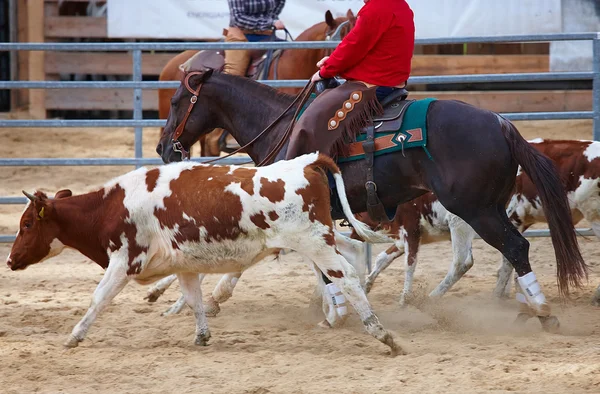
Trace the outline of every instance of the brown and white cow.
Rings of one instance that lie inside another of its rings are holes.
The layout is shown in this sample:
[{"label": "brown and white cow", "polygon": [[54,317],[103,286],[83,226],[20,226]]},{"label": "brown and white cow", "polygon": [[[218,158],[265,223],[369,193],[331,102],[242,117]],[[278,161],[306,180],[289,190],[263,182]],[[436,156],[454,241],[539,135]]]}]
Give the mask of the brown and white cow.
[{"label": "brown and white cow", "polygon": [[211,166],[188,162],[175,163],[152,169],[142,168],[111,180],[98,190],[74,197],[70,191],[59,191],[53,200],[40,192],[28,196],[31,200],[21,219],[19,232],[6,263],[12,270],[19,270],[58,254],[66,247],[74,248],[106,269],[105,275],[94,292],[91,305],[86,314],[74,328],[66,346],[75,347],[83,340],[97,316],[131,279],[142,284],[147,284],[175,273],[196,319],[196,345],[206,345],[210,335],[203,305],[199,274],[240,272],[283,249],[294,250],[311,260],[339,288],[358,313],[367,331],[390,348],[393,355],[401,350],[373,312],[354,270],[337,250],[330,211],[330,193],[325,171],[332,171],[345,214],[362,236],[376,240],[378,236],[353,217],[346,196],[340,171],[330,158],[314,153],[264,167]]},{"label": "brown and white cow", "polygon": [[[406,253],[405,283],[400,302],[403,305],[410,294],[419,245],[444,240],[452,240],[454,255],[449,271],[445,278],[429,296],[440,296],[449,290],[473,265],[471,243],[476,233],[464,221],[446,210],[431,192],[412,201],[398,206],[394,221],[386,228],[397,240],[394,245],[377,256],[374,269],[367,278],[365,285],[368,294],[377,276],[398,257]],[[596,236],[600,238],[600,142],[588,141],[556,140],[535,139],[528,142],[553,160],[568,194],[574,225],[585,218],[590,224]],[[514,193],[507,207],[507,215],[521,233],[534,224],[546,221],[537,191],[529,177],[521,172],[519,167]],[[498,272],[497,284],[494,294],[499,297],[509,296],[510,288],[510,277],[514,267],[505,258]],[[592,301],[596,304],[600,304],[600,285]],[[357,218],[369,223],[368,214],[359,214]]]}]

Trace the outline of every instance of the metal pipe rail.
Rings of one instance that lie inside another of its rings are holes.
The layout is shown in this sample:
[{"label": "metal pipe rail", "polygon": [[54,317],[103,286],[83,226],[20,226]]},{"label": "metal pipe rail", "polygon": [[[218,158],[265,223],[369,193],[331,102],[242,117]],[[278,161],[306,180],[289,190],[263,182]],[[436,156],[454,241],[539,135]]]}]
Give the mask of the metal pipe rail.
[{"label": "metal pipe rail", "polygon": [[[523,235],[528,238],[547,237],[549,236],[549,230],[526,230]],[[587,228],[585,229],[576,229],[577,235],[582,236],[595,236],[591,228]],[[11,243],[15,241],[16,236],[12,235],[0,235],[0,243]],[[23,204],[27,202],[27,198],[23,198],[22,201]],[[344,231],[343,235],[349,236],[351,234]],[[477,235],[474,237],[477,239],[482,239]]]},{"label": "metal pipe rail", "polygon": [[[154,43],[150,42],[134,43],[0,43],[0,51],[49,51],[132,51],[136,50],[147,51],[173,51],[196,50],[245,49],[314,49],[335,48],[341,41],[304,41],[286,42],[277,42],[251,43],[244,42],[236,43],[212,42],[184,43]],[[415,45],[439,45],[473,43],[496,43],[529,42],[576,41],[587,41],[600,38],[598,33],[560,33],[556,34],[488,36],[484,37],[462,37],[419,39],[415,40]]]},{"label": "metal pipe rail", "polygon": [[[485,74],[441,76],[424,76],[412,77],[408,80],[408,84],[436,84],[469,83],[510,82],[529,82],[560,81],[593,80],[594,72],[557,72],[555,73],[521,73],[499,74]],[[177,81],[146,81],[142,82],[120,81],[0,81],[0,89],[13,89],[17,88],[36,89],[53,89],[78,88],[87,89],[94,88],[107,89],[118,88],[141,89],[177,89],[181,83]],[[309,80],[258,80],[258,82],[274,87],[304,87]]]}]

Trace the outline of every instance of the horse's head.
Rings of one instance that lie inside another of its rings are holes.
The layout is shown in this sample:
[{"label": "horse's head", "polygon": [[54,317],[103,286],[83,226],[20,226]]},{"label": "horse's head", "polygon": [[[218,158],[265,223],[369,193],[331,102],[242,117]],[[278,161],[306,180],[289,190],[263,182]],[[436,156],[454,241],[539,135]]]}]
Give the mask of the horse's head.
[{"label": "horse's head", "polygon": [[213,69],[204,69],[199,71],[188,71],[184,73],[180,85],[171,99],[169,115],[158,144],[156,150],[165,163],[184,160],[189,157],[190,147],[199,140],[202,135],[206,134],[215,128],[217,121],[215,117],[217,112],[214,101],[210,99],[210,95],[205,94],[207,89],[207,83],[213,74]]},{"label": "horse's head", "polygon": [[325,15],[325,22],[326,26],[325,34],[323,39],[328,40],[334,40],[334,41],[343,39],[354,26],[356,22],[356,18],[354,14],[351,9],[348,9],[346,17],[333,18],[332,13],[328,10]]},{"label": "horse's head", "polygon": [[312,26],[300,34],[296,39],[298,41],[312,41],[337,40],[342,39],[350,30],[354,26],[356,19],[353,12],[349,9],[345,17],[334,18],[332,14],[328,9],[325,14],[325,20]]}]

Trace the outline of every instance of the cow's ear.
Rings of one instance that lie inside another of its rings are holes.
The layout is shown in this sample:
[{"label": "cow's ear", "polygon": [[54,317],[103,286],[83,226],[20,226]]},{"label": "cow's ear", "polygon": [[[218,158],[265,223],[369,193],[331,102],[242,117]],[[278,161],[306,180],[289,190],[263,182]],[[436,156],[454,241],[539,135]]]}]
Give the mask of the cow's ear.
[{"label": "cow's ear", "polygon": [[68,189],[63,189],[65,190],[61,190],[56,193],[54,198],[57,199],[69,197],[73,196],[72,195],[72,191]]}]

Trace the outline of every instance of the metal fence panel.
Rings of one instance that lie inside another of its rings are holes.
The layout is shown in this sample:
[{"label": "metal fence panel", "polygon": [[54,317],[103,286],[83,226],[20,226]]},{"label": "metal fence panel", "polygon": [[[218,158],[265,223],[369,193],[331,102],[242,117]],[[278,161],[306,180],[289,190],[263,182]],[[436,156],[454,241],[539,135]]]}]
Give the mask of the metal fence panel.
[{"label": "metal fence panel", "polygon": [[[142,139],[144,127],[163,127],[166,120],[150,120],[142,118],[142,89],[177,88],[180,83],[176,81],[160,82],[142,81],[141,63],[143,51],[221,50],[226,49],[312,49],[335,48],[340,41],[313,42],[227,43],[223,42],[199,43],[154,43],[150,42],[134,43],[0,43],[0,51],[129,51],[133,58],[132,81],[110,82],[48,81],[0,81],[0,89],[49,89],[77,88],[88,89],[128,88],[134,91],[133,119],[129,120],[0,120],[0,127],[40,127],[44,128],[57,127],[71,128],[76,127],[133,127],[135,138],[134,148],[135,152],[134,158],[0,158],[0,166],[98,166],[115,165],[126,166],[159,165],[163,162],[158,158],[142,158]],[[584,72],[493,74],[411,77],[409,84],[436,84],[502,82],[559,81],[593,80],[593,111],[512,113],[503,114],[508,120],[594,119],[594,140],[600,140],[600,33],[562,33],[519,36],[466,37],[415,40],[417,45],[434,45],[476,43],[541,42],[588,40],[593,40],[593,72]],[[292,80],[266,81],[258,81],[274,87],[304,87],[307,80]],[[24,197],[0,197],[0,204],[21,204],[27,201]],[[222,160],[221,164],[245,164],[249,159],[236,157]],[[529,237],[549,236],[548,230],[530,230],[524,234]],[[0,242],[13,242],[14,236],[0,235]],[[583,229],[578,234],[588,236],[593,235],[592,229]],[[207,157],[192,159],[199,162],[211,160]]]}]

